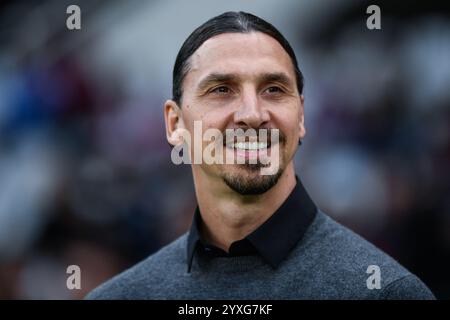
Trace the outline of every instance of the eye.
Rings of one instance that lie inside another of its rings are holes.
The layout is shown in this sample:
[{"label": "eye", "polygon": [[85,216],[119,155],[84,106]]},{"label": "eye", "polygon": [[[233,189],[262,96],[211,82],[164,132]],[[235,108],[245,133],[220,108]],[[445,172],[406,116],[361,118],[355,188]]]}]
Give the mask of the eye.
[{"label": "eye", "polygon": [[224,95],[230,93],[231,91],[228,87],[224,86],[220,86],[218,87],[217,87],[211,90],[210,93],[216,93],[214,94]]},{"label": "eye", "polygon": [[267,93],[271,94],[275,94],[284,92],[280,87],[276,86],[272,86],[268,88],[264,91]]}]

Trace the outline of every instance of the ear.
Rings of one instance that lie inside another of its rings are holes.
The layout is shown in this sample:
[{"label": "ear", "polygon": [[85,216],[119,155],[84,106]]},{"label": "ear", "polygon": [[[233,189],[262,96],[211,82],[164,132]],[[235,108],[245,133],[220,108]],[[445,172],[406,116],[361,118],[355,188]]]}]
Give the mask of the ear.
[{"label": "ear", "polygon": [[185,129],[184,123],[182,117],[181,110],[175,101],[171,100],[167,100],[164,105],[164,114],[166,130],[166,137],[169,143],[173,146],[183,143],[183,138],[180,132]]},{"label": "ear", "polygon": [[299,124],[298,122],[299,128],[299,141],[300,141],[304,138],[306,134],[306,130],[304,122],[304,94],[300,95],[300,101],[299,120]]}]

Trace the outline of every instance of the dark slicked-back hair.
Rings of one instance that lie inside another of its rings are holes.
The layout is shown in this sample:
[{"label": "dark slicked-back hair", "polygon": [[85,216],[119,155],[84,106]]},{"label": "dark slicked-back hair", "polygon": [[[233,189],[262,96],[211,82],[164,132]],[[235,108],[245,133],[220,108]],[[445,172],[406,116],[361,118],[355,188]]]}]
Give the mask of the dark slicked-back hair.
[{"label": "dark slicked-back hair", "polygon": [[183,81],[188,72],[190,67],[189,63],[189,59],[196,50],[207,40],[217,35],[228,33],[240,33],[261,32],[270,36],[279,42],[290,57],[295,71],[297,86],[299,93],[302,94],[303,88],[303,76],[299,68],[295,54],[289,43],[285,38],[273,25],[254,15],[243,12],[226,12],[209,20],[200,26],[190,34],[183,44],[177,56],[173,71],[173,79],[172,98],[181,108],[182,92],[182,87]]}]

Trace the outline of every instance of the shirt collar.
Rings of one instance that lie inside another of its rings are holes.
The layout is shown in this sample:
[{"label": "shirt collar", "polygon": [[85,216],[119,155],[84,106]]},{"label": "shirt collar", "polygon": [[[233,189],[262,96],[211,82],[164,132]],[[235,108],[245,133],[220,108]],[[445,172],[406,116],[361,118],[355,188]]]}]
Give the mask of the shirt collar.
[{"label": "shirt collar", "polygon": [[[316,206],[309,196],[299,178],[296,176],[297,183],[293,190],[286,200],[272,216],[254,231],[245,238],[254,246],[259,255],[275,269],[287,256],[304,234],[316,215],[317,210]],[[190,271],[197,246],[200,240],[200,232],[201,216],[198,206],[195,211],[192,224],[189,232],[187,246],[187,256],[188,272]]]}]

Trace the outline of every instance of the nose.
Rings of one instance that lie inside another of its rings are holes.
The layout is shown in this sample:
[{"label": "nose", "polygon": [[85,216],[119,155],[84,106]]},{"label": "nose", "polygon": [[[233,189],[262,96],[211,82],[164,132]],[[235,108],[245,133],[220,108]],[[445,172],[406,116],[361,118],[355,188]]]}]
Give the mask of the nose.
[{"label": "nose", "polygon": [[250,128],[257,129],[263,126],[269,122],[270,116],[268,112],[262,107],[257,95],[255,91],[249,88],[242,93],[241,99],[241,103],[239,108],[234,114],[234,122],[238,127],[243,128]]}]

